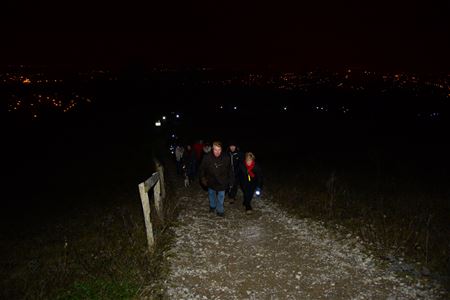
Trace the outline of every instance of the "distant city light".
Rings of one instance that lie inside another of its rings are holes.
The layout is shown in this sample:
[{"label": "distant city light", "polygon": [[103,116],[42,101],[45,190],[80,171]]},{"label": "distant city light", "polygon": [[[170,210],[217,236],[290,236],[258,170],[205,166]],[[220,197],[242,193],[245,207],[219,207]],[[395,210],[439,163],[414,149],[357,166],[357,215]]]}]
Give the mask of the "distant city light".
[{"label": "distant city light", "polygon": [[[445,100],[448,106],[450,99],[450,75],[444,78],[423,78],[410,73],[400,72],[381,73],[368,70],[352,69],[348,66],[341,71],[330,74],[317,72],[305,72],[304,74],[290,73],[273,74],[266,79],[260,74],[251,73],[243,77],[215,79],[211,78],[202,82],[202,84],[227,86],[234,84],[259,87],[263,85],[287,90],[307,92],[312,89],[333,88],[338,91],[343,90],[347,93],[359,93],[363,91],[372,92],[387,95],[392,91],[400,90],[409,93],[420,101],[420,97],[425,98],[428,92]],[[77,89],[61,89],[56,83],[65,81],[59,79],[49,78],[42,72],[32,72],[22,69],[22,70],[0,73],[0,84],[11,90],[7,92],[7,111],[11,113],[25,113],[29,119],[43,119],[47,114],[41,115],[41,111],[53,110],[59,112],[69,113],[73,111],[82,111],[90,103],[94,103],[97,99],[85,97],[88,95],[79,94]],[[310,111],[318,115],[326,116],[331,112],[336,112],[346,117],[360,113],[352,106],[338,102],[334,105],[317,102],[309,106]],[[413,112],[412,115],[424,120],[435,122],[448,117],[447,111],[432,111]],[[156,128],[175,120],[176,125],[181,122],[182,113],[170,110],[165,112],[155,123]],[[240,110],[239,105],[220,101],[215,103],[213,109],[220,108],[218,113],[233,112],[241,114],[246,113],[246,107]],[[289,105],[274,101],[274,110],[286,114],[288,110],[293,113],[298,109]],[[103,71],[94,71],[85,73],[79,73],[82,79],[98,79],[107,74]],[[107,75],[106,80],[117,80],[119,78]],[[407,112],[398,112],[399,116]],[[183,120],[190,115],[186,113]],[[32,87],[36,87],[31,91],[27,91]],[[165,72],[170,70],[164,67]],[[24,91],[30,92],[23,95]],[[22,91],[16,87],[22,87]],[[55,87],[58,90],[52,91]]]},{"label": "distant city light", "polygon": [[318,111],[327,112],[328,110],[328,108],[324,106],[317,106],[314,108]]},{"label": "distant city light", "polygon": [[435,118],[435,117],[439,117],[439,113],[435,112],[434,113],[430,113],[430,117]]}]

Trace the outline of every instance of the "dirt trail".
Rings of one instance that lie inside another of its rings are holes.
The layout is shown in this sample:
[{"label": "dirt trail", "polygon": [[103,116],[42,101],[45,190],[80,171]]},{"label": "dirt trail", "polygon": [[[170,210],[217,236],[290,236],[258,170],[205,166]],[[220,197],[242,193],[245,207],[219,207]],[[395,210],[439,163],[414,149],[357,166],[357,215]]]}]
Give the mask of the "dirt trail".
[{"label": "dirt trail", "polygon": [[438,299],[441,291],[437,285],[406,281],[394,273],[368,253],[358,239],[349,235],[341,236],[323,226],[320,222],[292,217],[272,202],[270,195],[254,201],[254,215],[246,215],[240,202],[225,205],[225,217],[221,218],[209,212],[209,205],[206,192],[194,186],[189,188],[180,187],[177,194],[182,196],[179,201],[182,209],[179,217],[180,225],[175,228],[176,240],[172,249],[167,253],[171,268],[170,275],[166,282],[167,294],[170,299]]}]

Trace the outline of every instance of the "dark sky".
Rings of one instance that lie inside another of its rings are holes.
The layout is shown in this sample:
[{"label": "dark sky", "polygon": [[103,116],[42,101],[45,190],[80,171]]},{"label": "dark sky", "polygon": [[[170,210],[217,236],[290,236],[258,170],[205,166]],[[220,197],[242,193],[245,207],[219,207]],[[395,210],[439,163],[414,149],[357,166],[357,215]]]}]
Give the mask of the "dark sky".
[{"label": "dark sky", "polygon": [[92,3],[71,0],[54,2],[36,1],[29,3],[11,0],[2,10],[0,64],[122,65],[132,63],[193,65],[191,64],[278,66],[297,68],[358,66],[366,68],[449,71],[450,35],[450,1],[319,1],[298,1],[294,4],[280,1],[265,2],[231,1],[186,1],[182,4],[174,1],[161,1],[164,5],[149,1],[119,1],[116,5],[109,1],[96,1]]}]

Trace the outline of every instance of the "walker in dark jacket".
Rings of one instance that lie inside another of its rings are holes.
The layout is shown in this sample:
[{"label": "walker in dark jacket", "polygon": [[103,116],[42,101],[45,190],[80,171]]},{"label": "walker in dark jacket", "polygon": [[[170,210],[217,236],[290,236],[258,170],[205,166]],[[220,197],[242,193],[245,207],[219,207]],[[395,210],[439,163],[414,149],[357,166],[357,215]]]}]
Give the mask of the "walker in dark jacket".
[{"label": "walker in dark jacket", "polygon": [[250,175],[246,166],[245,160],[241,165],[240,163],[239,181],[244,197],[243,205],[244,205],[247,211],[252,210],[251,203],[253,196],[255,192],[256,188],[262,189],[263,185],[263,178],[262,171],[258,163],[255,162],[252,172],[254,175],[253,179]]},{"label": "walker in dark jacket", "polygon": [[[223,215],[223,199],[225,190],[229,189],[230,185],[232,182],[232,171],[230,163],[230,157],[223,153],[217,157],[211,152],[204,157],[200,166],[200,179],[202,184],[208,187],[208,192],[210,195],[210,209],[213,210],[217,209],[217,213]],[[218,194],[218,199],[217,208],[212,193],[215,197],[216,191]]]},{"label": "walker in dark jacket", "polygon": [[229,151],[228,150],[228,154],[230,157],[231,166],[233,173],[233,181],[230,188],[228,193],[228,197],[233,201],[235,199],[239,182],[240,165],[242,164],[243,158],[243,153],[241,152],[236,148],[235,152]]},{"label": "walker in dark jacket", "polygon": [[185,150],[183,154],[183,162],[186,167],[187,176],[188,176],[190,180],[194,180],[193,179],[195,175],[195,154],[193,150],[188,146]]}]

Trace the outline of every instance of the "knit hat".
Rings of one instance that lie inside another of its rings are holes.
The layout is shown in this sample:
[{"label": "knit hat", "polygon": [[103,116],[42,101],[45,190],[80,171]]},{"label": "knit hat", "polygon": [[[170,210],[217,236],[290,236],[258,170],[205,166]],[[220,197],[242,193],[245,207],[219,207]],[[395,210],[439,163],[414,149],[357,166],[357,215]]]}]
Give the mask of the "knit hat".
[{"label": "knit hat", "polygon": [[236,146],[237,148],[237,144],[235,140],[230,140],[228,144],[230,146]]}]

